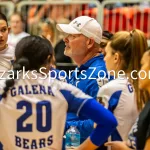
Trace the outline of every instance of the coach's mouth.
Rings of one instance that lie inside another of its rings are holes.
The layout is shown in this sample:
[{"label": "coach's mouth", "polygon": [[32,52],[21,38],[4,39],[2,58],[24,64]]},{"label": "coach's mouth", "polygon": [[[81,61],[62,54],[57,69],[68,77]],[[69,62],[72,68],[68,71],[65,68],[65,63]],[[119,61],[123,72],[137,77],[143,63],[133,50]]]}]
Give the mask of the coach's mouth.
[{"label": "coach's mouth", "polygon": [[66,45],[65,44],[65,49],[70,49],[70,46]]}]

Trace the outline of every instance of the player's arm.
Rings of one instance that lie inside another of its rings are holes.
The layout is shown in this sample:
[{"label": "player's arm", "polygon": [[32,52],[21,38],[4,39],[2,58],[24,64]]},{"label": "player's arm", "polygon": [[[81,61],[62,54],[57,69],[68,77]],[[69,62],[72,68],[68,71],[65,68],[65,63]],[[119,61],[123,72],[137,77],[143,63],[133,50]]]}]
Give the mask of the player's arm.
[{"label": "player's arm", "polygon": [[[93,99],[89,100],[82,106],[82,107],[78,115],[83,114],[89,117],[94,121],[97,123],[97,127],[93,131],[90,136],[90,137],[85,140],[76,150],[94,150],[102,144],[103,144],[113,131],[116,128],[117,124],[116,120],[112,114],[112,113],[107,110],[101,105],[98,103]],[[128,149],[123,149],[126,150],[130,150]]]},{"label": "player's arm", "polygon": [[77,148],[74,150],[94,150],[98,147],[96,145],[92,143],[90,138],[89,138],[84,142]]},{"label": "player's arm", "polygon": [[134,149],[130,149],[126,144],[126,142],[120,141],[112,141],[114,142],[109,142],[105,143],[105,146],[111,146],[111,149],[114,150],[132,150]]},{"label": "player's arm", "polygon": [[88,117],[94,121],[95,123],[96,121],[97,126],[93,131],[91,134],[89,140],[88,138],[82,146],[81,144],[81,149],[85,147],[86,146],[91,146],[91,150],[94,149],[99,146],[103,144],[114,130],[116,128],[117,124],[117,122],[115,118],[111,112],[107,110],[101,105],[93,99],[89,100],[87,100],[79,112],[79,115],[82,114],[86,115]]},{"label": "player's arm", "polygon": [[[87,146],[86,142],[87,143],[91,145],[91,150],[103,144],[111,134],[113,132],[117,125],[117,122],[115,118],[111,112],[106,109],[94,99],[87,95],[86,95],[78,89],[70,85],[66,86],[65,85],[65,89],[62,89],[61,92],[64,96],[66,99],[68,103],[68,111],[75,113],[78,116],[83,115],[97,123],[97,127],[91,132],[89,140],[88,138],[82,146],[81,144],[81,149],[85,149],[83,148]],[[89,148],[88,150],[90,150]]]},{"label": "player's arm", "polygon": [[[70,120],[70,115],[73,115],[69,113],[68,112],[67,117],[68,115],[65,128],[65,132],[72,126],[76,126],[80,133],[81,137],[81,141],[85,140],[90,134],[93,130],[94,126],[94,122],[90,119],[86,119],[82,120],[84,119],[76,120],[72,120],[72,117]],[[91,95],[96,98],[97,93],[99,89],[99,87],[96,80],[91,80],[89,84],[85,87],[84,91],[87,91],[85,92],[90,94],[88,95]]]},{"label": "player's arm", "polygon": [[[72,121],[72,118],[70,122],[69,118],[66,122],[66,126],[65,131],[71,127],[69,126],[76,126],[78,129],[80,133],[82,139],[83,137],[84,139],[88,137],[89,135],[93,130],[94,127],[95,129],[96,124],[90,119],[85,120],[87,119],[82,120]],[[105,89],[105,88],[103,89],[103,87],[101,91],[100,88],[101,90],[101,86],[104,84],[102,80],[93,80],[87,85],[89,86],[84,88],[86,88],[85,91],[91,95],[100,103],[107,108],[108,104],[108,101],[107,104],[102,103],[104,102],[101,103],[98,98],[100,97],[101,93],[103,93],[103,92]],[[68,116],[71,114],[67,114]],[[102,97],[105,99],[107,98]],[[106,96],[104,94],[102,95]],[[98,91],[100,91],[102,92],[100,92]]]}]

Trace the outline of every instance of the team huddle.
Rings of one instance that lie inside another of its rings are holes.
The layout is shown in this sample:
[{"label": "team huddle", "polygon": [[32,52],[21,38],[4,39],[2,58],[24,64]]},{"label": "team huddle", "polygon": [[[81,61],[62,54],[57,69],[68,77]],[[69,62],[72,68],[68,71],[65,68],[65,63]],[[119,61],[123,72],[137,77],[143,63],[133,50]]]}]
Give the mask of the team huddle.
[{"label": "team huddle", "polygon": [[[44,78],[40,70],[44,66],[43,74],[47,74],[52,70],[59,72],[54,65],[54,51],[51,43],[47,38],[34,35],[28,35],[18,41],[14,49],[7,42],[8,34],[10,29],[8,25],[7,20],[4,14],[0,13],[0,59],[0,69],[8,72],[4,75],[10,78],[0,80],[0,141],[2,145],[1,150],[23,150],[27,149],[48,150],[65,150],[65,138],[63,138],[66,132],[70,127],[75,126],[81,134],[80,145],[73,149],[80,150],[93,150],[95,149],[106,150],[109,145],[114,150],[120,150],[141,149],[148,150],[150,147],[149,121],[148,121],[150,106],[148,101],[150,90],[149,81],[148,77],[144,79],[132,80],[130,73],[134,68],[138,71],[133,76],[138,77],[138,72],[143,69],[148,73],[149,69],[150,58],[150,51],[147,51],[148,48],[146,38],[143,32],[137,29],[130,32],[122,31],[112,34],[104,38],[105,35],[101,28],[100,24],[93,18],[86,16],[81,16],[76,18],[68,24],[57,24],[57,29],[67,35],[64,37],[65,47],[64,54],[72,59],[77,66],[75,70],[71,75],[71,78],[65,80],[67,83],[57,78],[53,78],[49,75]],[[112,70],[117,73],[122,70],[121,78],[107,73]],[[29,72],[28,75],[31,78],[23,78],[23,67],[25,72]],[[104,39],[108,41],[103,49],[101,45]],[[83,79],[83,75],[87,77],[92,74],[92,77]],[[13,73],[13,75],[8,73],[10,69]],[[92,72],[92,67],[96,69]],[[34,74],[30,73],[34,70]],[[107,76],[111,76],[110,80]],[[38,78],[35,79],[35,74]]]}]

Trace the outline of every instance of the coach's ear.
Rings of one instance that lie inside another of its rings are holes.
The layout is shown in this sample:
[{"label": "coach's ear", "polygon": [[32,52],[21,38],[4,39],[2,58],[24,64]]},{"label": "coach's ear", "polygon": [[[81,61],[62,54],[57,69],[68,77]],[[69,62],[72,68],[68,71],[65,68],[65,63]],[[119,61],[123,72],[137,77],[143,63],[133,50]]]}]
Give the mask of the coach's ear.
[{"label": "coach's ear", "polygon": [[93,48],[93,46],[95,42],[93,38],[88,38],[87,43],[87,47],[89,50],[92,46]]}]

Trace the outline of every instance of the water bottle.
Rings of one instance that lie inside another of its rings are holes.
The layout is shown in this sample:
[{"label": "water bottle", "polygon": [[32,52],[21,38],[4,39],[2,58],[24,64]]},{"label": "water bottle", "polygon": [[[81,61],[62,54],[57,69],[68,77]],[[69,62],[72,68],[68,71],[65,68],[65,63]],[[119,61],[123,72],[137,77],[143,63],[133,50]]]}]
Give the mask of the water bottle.
[{"label": "water bottle", "polygon": [[80,133],[76,127],[75,126],[71,126],[66,132],[66,143],[65,144],[66,148],[74,148],[79,146],[80,144]]}]

